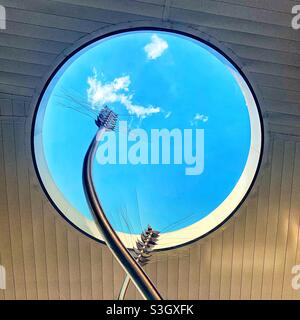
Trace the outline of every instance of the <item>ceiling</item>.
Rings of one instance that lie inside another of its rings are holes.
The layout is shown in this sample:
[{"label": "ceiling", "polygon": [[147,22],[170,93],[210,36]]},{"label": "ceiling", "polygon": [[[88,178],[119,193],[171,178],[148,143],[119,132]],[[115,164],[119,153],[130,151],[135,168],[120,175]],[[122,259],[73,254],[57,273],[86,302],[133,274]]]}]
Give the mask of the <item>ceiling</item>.
[{"label": "ceiling", "polygon": [[[300,2],[285,0],[100,0],[47,0],[0,0],[6,9],[7,29],[0,32],[0,262],[7,270],[7,290],[0,290],[0,299],[111,299],[116,297],[124,277],[123,272],[106,247],[86,237],[67,223],[52,207],[40,186],[33,168],[30,149],[30,130],[31,118],[37,97],[46,80],[59,62],[71,51],[87,40],[110,31],[137,26],[160,26],[186,31],[200,36],[217,45],[235,60],[248,77],[256,92],[264,117],[266,144],[264,162],[254,188],[238,212],[220,229],[206,238],[183,248],[155,254],[146,270],[166,299],[261,299],[300,298],[300,290],[292,290],[292,266],[300,263],[300,198],[300,30],[291,29],[291,8]],[[140,299],[139,293],[131,286],[127,297]]]}]

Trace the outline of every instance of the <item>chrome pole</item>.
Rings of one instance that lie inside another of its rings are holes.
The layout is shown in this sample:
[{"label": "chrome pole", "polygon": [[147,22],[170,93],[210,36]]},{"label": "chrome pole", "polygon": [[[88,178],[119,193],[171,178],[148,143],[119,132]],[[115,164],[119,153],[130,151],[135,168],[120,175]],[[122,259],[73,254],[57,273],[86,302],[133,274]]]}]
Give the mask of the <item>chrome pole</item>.
[{"label": "chrome pole", "polygon": [[139,264],[135,260],[120,239],[108,220],[101,205],[94,186],[92,174],[93,161],[100,141],[102,136],[107,129],[104,127],[100,127],[92,141],[85,156],[83,167],[83,185],[88,203],[97,225],[104,239],[104,240],[114,256],[129,276],[145,300],[162,300],[162,298],[154,285]]}]

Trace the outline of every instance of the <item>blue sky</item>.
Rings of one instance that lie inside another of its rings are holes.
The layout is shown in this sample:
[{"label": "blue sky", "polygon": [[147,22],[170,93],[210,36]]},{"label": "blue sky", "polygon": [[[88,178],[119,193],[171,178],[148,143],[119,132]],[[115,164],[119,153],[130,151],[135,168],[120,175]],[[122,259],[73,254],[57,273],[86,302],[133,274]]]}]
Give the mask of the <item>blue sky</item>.
[{"label": "blue sky", "polygon": [[211,48],[199,42],[183,36],[166,32],[135,31],[116,35],[96,42],[75,55],[69,61],[54,78],[43,99],[42,104],[46,108],[42,127],[44,152],[50,172],[58,187],[69,201],[85,216],[91,217],[84,195],[82,184],[82,165],[84,156],[90,142],[97,129],[92,119],[81,112],[85,109],[91,114],[93,110],[98,110],[106,104],[120,115],[120,119],[129,121],[131,128],[142,128],[148,132],[153,128],[204,129],[205,149],[204,155],[205,163],[202,175],[189,176],[185,175],[185,165],[100,165],[95,161],[94,174],[97,191],[107,214],[116,230],[126,232],[140,232],[149,222],[156,230],[167,231],[177,230],[202,219],[218,206],[228,195],[236,184],[242,172],[248,156],[250,143],[250,127],[248,111],[243,94],[239,86],[229,69],[229,62]]}]

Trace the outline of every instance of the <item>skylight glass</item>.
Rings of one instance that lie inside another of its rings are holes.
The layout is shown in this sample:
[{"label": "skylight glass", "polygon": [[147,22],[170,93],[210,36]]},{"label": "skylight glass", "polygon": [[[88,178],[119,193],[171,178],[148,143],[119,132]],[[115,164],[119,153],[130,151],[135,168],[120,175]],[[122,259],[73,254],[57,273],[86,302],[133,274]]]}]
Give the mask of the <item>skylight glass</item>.
[{"label": "skylight glass", "polygon": [[259,166],[262,146],[262,132],[258,106],[246,80],[237,68],[221,53],[202,41],[183,34],[160,30],[133,30],[119,33],[102,38],[86,46],[67,59],[53,76],[40,99],[33,128],[33,150],[38,174],[46,192],[56,207],[67,219],[89,235],[101,239],[93,220],[85,198],[82,183],[82,168],[84,156],[97,128],[94,121],[99,111],[106,105],[119,115],[119,123],[116,132],[107,134],[95,158],[93,171],[97,192],[111,223],[128,247],[133,246],[135,237],[149,224],[162,233],[158,247],[163,249],[185,244],[210,232],[220,225],[234,212],[248,192]]}]

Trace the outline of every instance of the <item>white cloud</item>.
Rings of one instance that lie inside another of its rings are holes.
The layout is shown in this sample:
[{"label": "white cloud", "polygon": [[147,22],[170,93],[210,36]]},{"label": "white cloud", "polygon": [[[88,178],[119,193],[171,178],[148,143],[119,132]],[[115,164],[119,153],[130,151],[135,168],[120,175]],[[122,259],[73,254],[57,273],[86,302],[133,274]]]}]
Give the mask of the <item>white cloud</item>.
[{"label": "white cloud", "polygon": [[118,102],[122,104],[127,109],[128,113],[136,116],[142,119],[155,113],[159,113],[161,111],[159,107],[155,107],[151,105],[146,107],[141,105],[133,104],[133,94],[130,94],[129,87],[131,82],[129,76],[125,76],[116,78],[110,83],[103,83],[99,80],[95,71],[94,70],[94,75],[87,79],[88,85],[87,94],[89,103],[91,103],[93,107],[101,107],[106,104]]},{"label": "white cloud", "polygon": [[202,114],[196,113],[192,121],[190,121],[190,123],[192,126],[196,125],[199,121],[204,122],[204,123],[208,121],[209,117],[208,119],[208,116]]},{"label": "white cloud", "polygon": [[155,34],[153,34],[151,38],[151,42],[147,44],[144,48],[144,49],[147,54],[147,58],[151,60],[152,60],[156,59],[162,55],[164,51],[168,48],[168,43],[164,40],[159,37]]},{"label": "white cloud", "polygon": [[206,116],[202,114],[197,113],[194,118],[193,120],[199,121],[198,120],[205,122],[209,121],[208,120],[208,116]]}]

